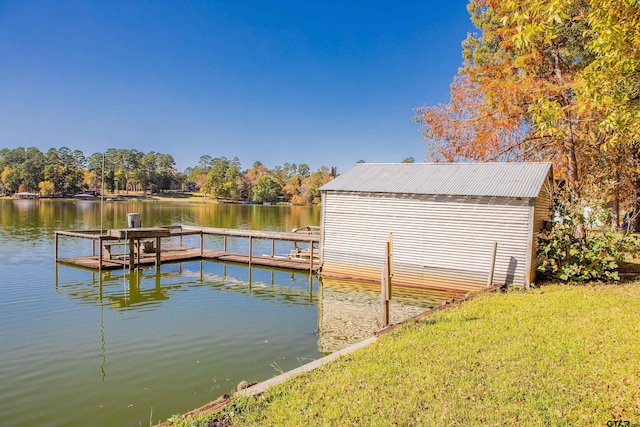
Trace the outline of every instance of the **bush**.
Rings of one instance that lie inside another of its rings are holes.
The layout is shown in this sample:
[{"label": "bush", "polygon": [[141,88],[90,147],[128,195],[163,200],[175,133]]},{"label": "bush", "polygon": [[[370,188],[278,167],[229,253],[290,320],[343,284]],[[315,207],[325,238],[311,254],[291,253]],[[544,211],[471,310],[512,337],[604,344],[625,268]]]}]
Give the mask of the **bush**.
[{"label": "bush", "polygon": [[[638,241],[635,237],[628,235],[621,235],[608,231],[604,227],[607,215],[603,206],[594,205],[590,208],[585,208],[586,203],[570,203],[567,194],[558,194],[554,199],[554,220],[549,230],[543,233],[538,240],[539,271],[547,278],[565,281],[585,281],[602,279],[615,281],[619,280],[617,269],[627,256],[635,256],[638,252]],[[582,237],[578,231],[582,223],[584,231]]]}]

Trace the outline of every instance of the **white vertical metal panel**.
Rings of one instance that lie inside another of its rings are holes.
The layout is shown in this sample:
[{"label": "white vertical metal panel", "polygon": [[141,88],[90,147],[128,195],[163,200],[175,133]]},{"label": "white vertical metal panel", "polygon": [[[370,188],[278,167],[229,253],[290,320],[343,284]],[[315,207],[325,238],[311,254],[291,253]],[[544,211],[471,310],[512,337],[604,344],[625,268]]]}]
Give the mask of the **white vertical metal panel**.
[{"label": "white vertical metal panel", "polygon": [[528,231],[531,218],[528,199],[380,194],[327,191],[323,206],[322,274],[375,280],[379,280],[381,268],[384,264],[384,251],[389,232],[393,233],[394,267],[394,283],[448,288],[475,289],[485,286],[490,269],[493,241],[499,242],[493,283],[511,283],[524,284],[529,237]]},{"label": "white vertical metal panel", "polygon": [[324,252],[322,248],[323,248],[324,237],[325,221],[324,222],[325,216],[325,208],[324,210],[326,196],[326,192],[321,192],[321,202],[322,210],[321,208],[320,231],[320,238],[319,249],[320,253],[319,255],[320,271],[323,264],[323,256]]}]

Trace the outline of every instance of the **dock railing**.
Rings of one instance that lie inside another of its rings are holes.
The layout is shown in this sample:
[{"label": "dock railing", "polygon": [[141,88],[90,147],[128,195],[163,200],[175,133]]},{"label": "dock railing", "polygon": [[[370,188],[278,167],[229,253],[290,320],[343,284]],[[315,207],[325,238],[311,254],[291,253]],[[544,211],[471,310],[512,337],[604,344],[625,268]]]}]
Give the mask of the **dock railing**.
[{"label": "dock railing", "polygon": [[[109,262],[112,257],[123,260],[128,260],[129,268],[151,262],[148,258],[145,262],[141,254],[141,248],[146,240],[155,239],[155,262],[156,266],[163,262],[161,252],[165,253],[164,257],[166,262],[196,257],[205,258],[211,258],[210,252],[215,252],[212,258],[222,259],[226,256],[244,257],[250,266],[256,258],[264,259],[265,257],[276,258],[275,251],[275,240],[292,241],[297,249],[297,243],[308,243],[310,255],[308,265],[309,272],[314,271],[314,244],[320,241],[320,236],[309,227],[304,227],[305,231],[298,229],[293,232],[278,232],[258,230],[228,229],[182,225],[170,225],[144,228],[135,228],[108,230],[79,230],[75,231],[65,230],[55,231],[55,260],[100,270],[104,268],[113,268]],[[92,255],[88,256],[72,258],[59,258],[59,236],[65,236],[92,240]],[[243,237],[249,239],[249,253],[244,255],[228,252],[227,243],[228,237]],[[223,236],[223,251],[209,251],[205,257],[205,243],[203,238],[207,235]],[[271,255],[253,256],[253,239],[271,240]],[[199,249],[185,246],[183,237],[200,235]],[[129,245],[129,250],[121,253],[111,253],[111,247],[121,245],[125,248]],[[171,257],[166,256],[168,252],[174,253]],[[306,257],[298,257],[299,260],[306,260]],[[176,255],[180,250],[184,255]],[[109,259],[105,259],[105,250]]]}]

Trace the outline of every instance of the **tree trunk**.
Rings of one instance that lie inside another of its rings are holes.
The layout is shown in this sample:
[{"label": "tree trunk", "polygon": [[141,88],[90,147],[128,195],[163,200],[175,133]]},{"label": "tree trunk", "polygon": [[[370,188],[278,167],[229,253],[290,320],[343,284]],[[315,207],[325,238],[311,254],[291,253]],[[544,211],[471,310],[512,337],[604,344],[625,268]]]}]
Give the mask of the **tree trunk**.
[{"label": "tree trunk", "polygon": [[[572,132],[570,130],[570,135],[569,139],[565,141],[565,153],[567,165],[567,178],[571,204],[575,207],[577,203],[579,203],[581,195],[578,172],[578,168],[576,155]],[[584,225],[584,222],[579,222],[575,227],[574,233],[576,238],[583,239],[586,237],[586,233]]]},{"label": "tree trunk", "polygon": [[612,202],[611,209],[611,230],[616,233],[619,229],[619,219],[620,215],[619,206],[619,196],[616,191],[616,193]]}]

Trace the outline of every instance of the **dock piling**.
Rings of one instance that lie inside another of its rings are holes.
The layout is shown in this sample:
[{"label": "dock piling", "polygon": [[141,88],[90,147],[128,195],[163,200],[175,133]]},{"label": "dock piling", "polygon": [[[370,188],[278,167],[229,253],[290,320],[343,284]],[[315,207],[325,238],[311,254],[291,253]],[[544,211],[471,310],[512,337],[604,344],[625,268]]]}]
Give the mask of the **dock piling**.
[{"label": "dock piling", "polygon": [[159,267],[161,264],[161,237],[156,237],[156,252],[155,257],[156,269],[159,269]]},{"label": "dock piling", "polygon": [[134,243],[135,239],[131,238],[129,240],[129,270],[132,272],[135,266],[135,245]]},{"label": "dock piling", "polygon": [[103,241],[102,237],[99,237],[98,241],[99,246],[98,265],[98,269],[99,273],[102,269],[103,259]]}]

